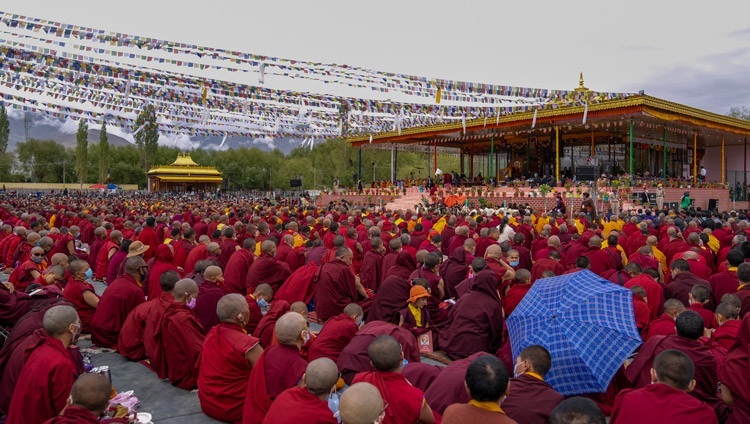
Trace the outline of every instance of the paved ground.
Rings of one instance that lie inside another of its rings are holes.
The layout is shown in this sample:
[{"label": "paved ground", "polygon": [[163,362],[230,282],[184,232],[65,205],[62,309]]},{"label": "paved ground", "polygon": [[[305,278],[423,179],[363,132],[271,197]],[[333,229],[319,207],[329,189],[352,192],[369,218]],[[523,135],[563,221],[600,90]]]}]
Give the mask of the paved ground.
[{"label": "paved ground", "polygon": [[[135,396],[141,401],[138,411],[152,413],[154,424],[189,424],[220,423],[204,415],[201,411],[197,391],[189,392],[173,386],[166,380],[160,380],[153,371],[138,362],[130,362],[115,352],[103,352],[92,349],[91,360],[94,366],[109,365],[115,389],[119,392],[133,390]],[[91,346],[90,339],[86,336],[77,343],[85,353]],[[101,295],[107,287],[102,283],[94,282],[97,293]],[[310,323],[311,331],[319,331],[321,326],[315,323]],[[442,365],[424,357],[421,361],[436,365]],[[0,274],[0,280],[7,280],[7,275]]]}]

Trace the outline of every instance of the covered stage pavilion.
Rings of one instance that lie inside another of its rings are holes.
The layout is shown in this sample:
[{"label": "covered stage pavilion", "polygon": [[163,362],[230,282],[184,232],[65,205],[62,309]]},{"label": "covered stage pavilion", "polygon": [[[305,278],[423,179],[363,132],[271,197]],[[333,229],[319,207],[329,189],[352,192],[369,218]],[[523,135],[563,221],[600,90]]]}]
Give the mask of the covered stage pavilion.
[{"label": "covered stage pavilion", "polygon": [[[392,151],[392,179],[398,178],[397,155],[398,150],[424,152],[430,176],[440,167],[439,156],[443,153],[460,156],[461,170],[441,169],[445,172],[455,171],[471,180],[479,174],[485,177],[495,175],[501,183],[506,178],[527,178],[535,173],[554,176],[557,181],[562,181],[567,170],[575,175],[581,166],[594,165],[598,173],[613,175],[629,174],[660,179],[672,188],[702,187],[727,191],[721,198],[728,200],[728,185],[738,182],[747,186],[747,139],[750,134],[750,122],[640,94],[621,99],[605,100],[589,105],[550,107],[498,116],[401,130],[373,135],[347,138],[352,146],[362,149],[388,149]],[[736,148],[743,145],[744,157],[742,163],[744,174],[734,173],[727,179],[727,147]],[[698,184],[701,166],[708,169],[707,184]],[[577,91],[589,92],[581,79]],[[696,199],[696,206],[703,202]]]}]

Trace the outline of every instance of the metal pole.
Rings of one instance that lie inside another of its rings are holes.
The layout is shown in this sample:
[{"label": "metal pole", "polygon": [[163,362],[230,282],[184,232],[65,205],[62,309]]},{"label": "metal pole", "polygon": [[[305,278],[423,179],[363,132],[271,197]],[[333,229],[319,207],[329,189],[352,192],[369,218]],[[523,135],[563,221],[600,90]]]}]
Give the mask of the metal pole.
[{"label": "metal pole", "polygon": [[555,141],[556,145],[555,149],[556,161],[555,169],[556,175],[556,183],[561,180],[560,179],[560,154],[559,131],[559,127],[555,125]]},{"label": "metal pole", "polygon": [[433,159],[434,163],[434,167],[433,172],[436,172],[438,168],[437,155],[437,144],[435,139],[433,143],[434,150],[433,155],[434,155]]},{"label": "metal pole", "polygon": [[497,178],[497,172],[495,168],[494,166],[493,168],[494,150],[494,134],[491,139],[491,143],[490,148],[491,146],[489,161],[489,169],[488,174],[491,173],[491,175],[495,178]]},{"label": "metal pole", "polygon": [[633,164],[634,158],[633,135],[633,120],[632,118],[630,119],[629,132],[629,172],[632,176],[634,172],[634,168]]},{"label": "metal pole", "polygon": [[722,134],[721,147],[721,183],[724,184],[726,183],[726,179],[725,176],[726,172],[725,168],[726,164],[725,159],[726,159],[725,152],[725,140],[723,135]]},{"label": "metal pole", "polygon": [[357,176],[358,174],[358,180],[361,180],[362,178],[362,149],[360,146],[358,153],[358,171]]},{"label": "metal pole", "polygon": [[391,182],[395,181],[395,144],[392,143],[391,148]]},{"label": "metal pole", "polygon": [[63,160],[63,185],[65,185],[65,178],[66,170],[65,166],[66,164]]}]

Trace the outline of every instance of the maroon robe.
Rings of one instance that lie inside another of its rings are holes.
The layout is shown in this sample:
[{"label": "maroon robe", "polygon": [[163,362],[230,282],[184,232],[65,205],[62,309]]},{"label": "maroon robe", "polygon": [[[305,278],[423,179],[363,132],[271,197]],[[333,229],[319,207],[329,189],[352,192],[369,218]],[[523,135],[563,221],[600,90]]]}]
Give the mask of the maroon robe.
[{"label": "maroon robe", "polygon": [[722,385],[730,389],[733,398],[732,411],[728,421],[729,424],[738,424],[750,422],[750,317],[745,317],[741,322],[737,334],[736,341],[730,349],[722,365],[719,369],[719,379]]},{"label": "maroon robe", "polygon": [[439,335],[439,344],[452,359],[460,359],[481,351],[496,352],[500,346],[502,339],[502,330],[504,321],[501,302],[497,289],[494,272],[486,269],[475,275],[475,282],[469,293],[461,298],[451,312],[451,322]]},{"label": "maroon robe", "polygon": [[739,280],[735,269],[734,271],[723,271],[714,274],[707,279],[713,292],[715,298],[718,303],[725,294],[735,294],[739,286]]},{"label": "maroon robe", "polygon": [[291,271],[288,265],[284,262],[277,261],[265,252],[254,260],[248,271],[246,278],[246,282],[248,293],[253,293],[258,285],[263,283],[270,284],[275,293],[285,281],[291,275]]},{"label": "maroon robe", "polygon": [[158,237],[153,227],[144,226],[142,230],[138,236],[138,240],[142,242],[145,245],[151,247],[143,253],[143,258],[146,262],[151,258],[156,256],[158,246],[160,245]]},{"label": "maroon robe", "polygon": [[200,322],[203,328],[205,333],[209,332],[214,326],[220,323],[217,313],[217,306],[219,301],[226,293],[223,288],[218,286],[215,282],[205,280],[199,286],[199,293],[194,310],[196,316]]},{"label": "maroon robe", "polygon": [[399,316],[398,311],[406,306],[409,296],[409,292],[411,288],[411,284],[408,278],[416,266],[415,262],[408,253],[402,252],[398,254],[397,263],[390,270],[375,296],[368,319],[384,321],[398,324],[399,320]]},{"label": "maroon robe", "polygon": [[626,389],[619,393],[615,401],[610,423],[615,424],[642,424],[646,422],[659,423],[701,424],[719,423],[711,407],[705,403],[684,392],[662,383],[655,383],[636,390]]},{"label": "maroon robe", "polygon": [[43,328],[37,328],[32,331],[26,331],[23,335],[19,335],[13,340],[8,340],[5,344],[0,352],[0,415],[4,415],[8,412],[14,390],[20,376],[26,358],[25,353],[27,349],[35,345],[48,335]]},{"label": "maroon robe", "polygon": [[242,424],[257,424],[262,423],[274,400],[285,390],[297,385],[305,372],[307,363],[302,357],[297,347],[279,344],[267,349],[263,352],[253,368],[250,375],[243,409]]},{"label": "maroon robe", "polygon": [[417,362],[418,363],[410,363],[406,366],[402,368],[402,373],[413,386],[423,391],[426,391],[434,381],[446,367]]},{"label": "maroon robe", "polygon": [[[668,299],[672,298],[680,300],[685,306],[689,305],[689,298],[688,296],[694,286],[698,284],[702,284],[710,288],[710,283],[696,276],[689,272],[682,272],[674,277],[670,283],[665,287],[665,298]],[[709,303],[709,309],[713,309],[713,299]]]},{"label": "maroon robe", "polygon": [[320,399],[305,388],[295,387],[286,390],[280,394],[270,407],[262,423],[275,424],[297,424],[305,422],[320,424],[338,424],[337,419],[333,416],[333,412],[328,407],[328,402]]},{"label": "maroon robe", "polygon": [[440,305],[443,300],[440,296],[439,283],[442,277],[423,266],[412,272],[409,278],[410,281],[416,278],[422,278],[428,281],[431,296],[428,298],[428,302],[426,308],[430,315],[433,325],[440,328],[445,322],[448,317],[448,313],[446,309],[440,308]]},{"label": "maroon robe", "polygon": [[383,256],[381,263],[380,273],[379,274],[379,279],[380,277],[379,283],[382,283],[388,276],[388,272],[395,264],[398,257],[398,252],[389,252]]},{"label": "maroon robe", "polygon": [[231,255],[226,265],[223,275],[224,279],[224,283],[223,287],[227,293],[235,293],[243,295],[247,295],[247,287],[246,282],[247,274],[254,260],[254,254],[246,249],[242,249]]},{"label": "maroon robe", "polygon": [[154,335],[155,349],[151,363],[159,378],[169,378],[171,384],[186,390],[192,390],[197,387],[198,371],[196,363],[201,351],[205,336],[202,326],[192,311],[184,303],[173,302],[166,308]]},{"label": "maroon robe", "polygon": [[419,421],[419,416],[422,409],[424,394],[421,390],[411,385],[401,373],[394,372],[368,371],[356,375],[353,380],[353,384],[360,382],[367,382],[374,385],[379,390],[384,402],[388,404],[383,422],[388,423],[414,423]]},{"label": "maroon robe", "polygon": [[103,238],[96,237],[94,241],[90,244],[89,251],[88,262],[91,269],[94,274],[97,278],[101,278],[96,274],[97,268],[97,262],[98,256],[102,248],[103,248],[107,241]]},{"label": "maroon robe", "polygon": [[647,341],[654,337],[659,336],[665,336],[672,335],[676,334],[676,327],[674,318],[671,316],[666,314],[662,314],[650,323],[647,333],[644,335],[643,339]]},{"label": "maroon robe", "polygon": [[70,277],[63,291],[63,295],[68,301],[72,303],[76,310],[81,321],[82,327],[82,333],[91,333],[91,322],[97,309],[92,307],[84,300],[83,294],[87,291],[89,291],[95,295],[95,290],[93,285],[84,281],[76,280]]},{"label": "maroon robe", "polygon": [[94,314],[91,326],[91,333],[92,343],[98,346],[116,349],[120,332],[129,313],[136,307],[146,301],[140,284],[130,274],[125,274],[110,284],[102,295],[99,305]]},{"label": "maroon robe", "polygon": [[339,259],[323,264],[319,269],[316,277],[315,310],[319,319],[325,321],[330,318],[343,312],[343,310],[348,304],[357,302],[358,298],[358,293],[356,288],[355,277],[349,265]]},{"label": "maroon robe", "polygon": [[70,405],[65,408],[62,414],[46,421],[42,424],[99,424],[100,422],[97,416],[96,416],[90,411],[78,406]]},{"label": "maroon robe", "polygon": [[519,423],[530,424],[547,424],[552,411],[564,398],[561,394],[557,392],[546,382],[538,378],[527,373],[525,373],[515,378],[511,379],[510,384],[509,394],[502,403],[502,408],[508,416]]},{"label": "maroon robe", "polygon": [[227,238],[222,241],[220,245],[219,266],[224,270],[231,256],[236,252],[238,245],[235,239]]},{"label": "maroon robe", "polygon": [[351,384],[354,375],[360,372],[375,370],[371,365],[367,350],[370,344],[377,336],[384,335],[389,335],[393,337],[401,344],[405,359],[409,362],[420,362],[420,354],[416,339],[409,331],[396,325],[380,321],[370,321],[361,329],[357,333],[341,352],[337,361],[338,368],[347,384]]},{"label": "maroon robe", "polygon": [[718,398],[717,391],[718,379],[716,359],[710,350],[697,340],[692,340],[675,335],[653,337],[643,344],[638,355],[625,370],[625,376],[635,389],[647,387],[651,382],[650,371],[656,356],[665,350],[674,349],[681,351],[690,357],[695,367],[694,377],[696,381],[695,389],[689,394],[697,399],[707,403],[714,411],[718,417],[726,417],[729,408]]},{"label": "maroon robe", "polygon": [[65,406],[73,384],[78,376],[78,372],[69,352],[58,339],[51,337],[43,337],[33,346],[26,350],[26,360],[14,391],[6,422],[8,424],[36,424],[52,418],[59,414]]},{"label": "maroon robe", "polygon": [[106,281],[113,281],[120,276],[119,271],[124,262],[127,258],[127,251],[118,250],[110,259],[108,265],[106,275]]},{"label": "maroon robe", "polygon": [[648,274],[641,274],[628,280],[623,286],[626,288],[630,289],[635,286],[639,286],[643,287],[647,294],[647,302],[651,311],[651,320],[653,320],[663,313],[664,294],[664,290],[663,286],[654,280]]},{"label": "maroon robe", "polygon": [[231,323],[221,323],[213,328],[206,337],[199,359],[198,396],[202,411],[211,418],[226,422],[236,422],[241,420],[244,400],[247,389],[248,381],[252,367],[245,357],[246,353],[257,345],[260,341],[256,338],[248,336],[239,325]]},{"label": "maroon robe", "polygon": [[278,319],[290,310],[290,304],[282,300],[275,300],[271,305],[270,309],[263,317],[256,328],[253,332],[253,336],[259,339],[264,349],[268,349],[272,345],[272,341],[275,337],[275,325]]},{"label": "maroon robe", "polygon": [[144,331],[149,310],[158,299],[139,304],[127,316],[123,323],[118,337],[117,350],[122,356],[131,361],[139,361],[147,358],[144,343]]},{"label": "maroon robe", "polygon": [[207,259],[208,257],[207,245],[203,243],[198,243],[188,254],[183,267],[183,271],[185,275],[192,273],[194,270],[195,266],[198,261]]},{"label": "maroon robe", "polygon": [[510,315],[520,303],[531,288],[533,284],[512,284],[509,288],[506,294],[502,297],[503,307],[506,317]]},{"label": "maroon robe", "polygon": [[283,300],[291,304],[297,301],[302,301],[307,304],[310,304],[315,292],[314,279],[319,267],[316,263],[310,263],[299,268],[290,275],[278,291],[274,293],[274,299],[279,300]]},{"label": "maroon robe", "polygon": [[352,318],[342,313],[329,319],[320,331],[309,350],[308,359],[310,362],[321,357],[326,357],[336,362],[343,349],[347,346],[359,329]]},{"label": "maroon robe", "polygon": [[473,360],[482,356],[491,354],[484,352],[478,352],[466,358],[454,361],[442,370],[425,392],[425,399],[434,412],[442,414],[449,405],[456,403],[467,403],[470,399],[464,383],[467,369]]},{"label": "maroon robe", "polygon": [[364,255],[359,275],[363,286],[377,292],[381,282],[382,282],[382,264],[384,255],[382,253],[370,250]]},{"label": "maroon robe", "polygon": [[[160,283],[160,279],[162,274],[167,271],[173,271],[179,273],[176,267],[173,263],[173,254],[168,245],[160,244],[156,250],[156,254],[155,259],[149,270],[147,287],[148,291],[148,299],[158,298],[162,291]],[[151,251],[150,248],[147,252]]]},{"label": "maroon robe", "polygon": [[601,276],[608,270],[613,269],[617,269],[617,264],[614,259],[613,256],[606,251],[595,246],[589,246],[587,250],[582,254],[590,259],[590,264],[589,270],[600,276]]},{"label": "maroon robe", "polygon": [[446,294],[447,298],[456,298],[455,286],[457,285],[466,278],[469,271],[470,256],[463,247],[460,247],[452,251],[447,261],[442,264],[440,270],[440,274],[443,278],[445,286]]},{"label": "maroon robe", "polygon": [[548,258],[544,258],[536,261],[530,270],[531,274],[530,282],[533,283],[537,280],[541,278],[543,273],[548,270],[554,272],[556,276],[561,275],[565,273],[565,268],[560,261]]},{"label": "maroon robe", "polygon": [[737,338],[741,325],[741,320],[727,320],[722,324],[712,333],[711,340],[728,351],[729,351]]}]

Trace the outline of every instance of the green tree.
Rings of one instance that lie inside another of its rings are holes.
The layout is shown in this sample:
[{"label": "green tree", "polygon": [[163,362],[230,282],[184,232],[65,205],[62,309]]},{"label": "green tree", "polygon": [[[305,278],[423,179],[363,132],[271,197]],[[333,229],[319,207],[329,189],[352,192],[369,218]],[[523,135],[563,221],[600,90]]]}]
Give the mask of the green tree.
[{"label": "green tree", "polygon": [[77,143],[76,144],[76,164],[75,169],[78,176],[79,183],[82,185],[86,182],[87,174],[88,148],[88,126],[84,119],[80,119],[78,129],[76,136]]},{"label": "green tree", "polygon": [[158,123],[156,121],[156,115],[154,106],[149,104],[141,112],[137,118],[134,125],[137,132],[133,135],[137,146],[143,158],[143,168],[146,172],[152,163],[157,152],[159,135]]},{"label": "green tree", "polygon": [[107,169],[109,150],[109,145],[106,126],[106,121],[102,121],[100,132],[99,144],[98,149],[98,165],[99,181],[104,182],[107,176]]},{"label": "green tree", "polygon": [[[52,140],[45,140],[31,139],[27,142],[19,143],[16,147],[16,152],[23,172],[27,180],[33,182],[41,182],[48,183],[61,182],[63,173],[63,163],[70,160],[68,154],[63,146]],[[65,181],[71,181],[69,166],[67,169],[68,175]]]},{"label": "green tree", "polygon": [[750,120],[750,107],[746,106],[732,106],[728,115],[728,116],[740,119]]},{"label": "green tree", "polygon": [[8,117],[6,109],[4,105],[0,105],[0,153],[5,153],[7,149],[8,145],[10,130],[10,126]]}]

